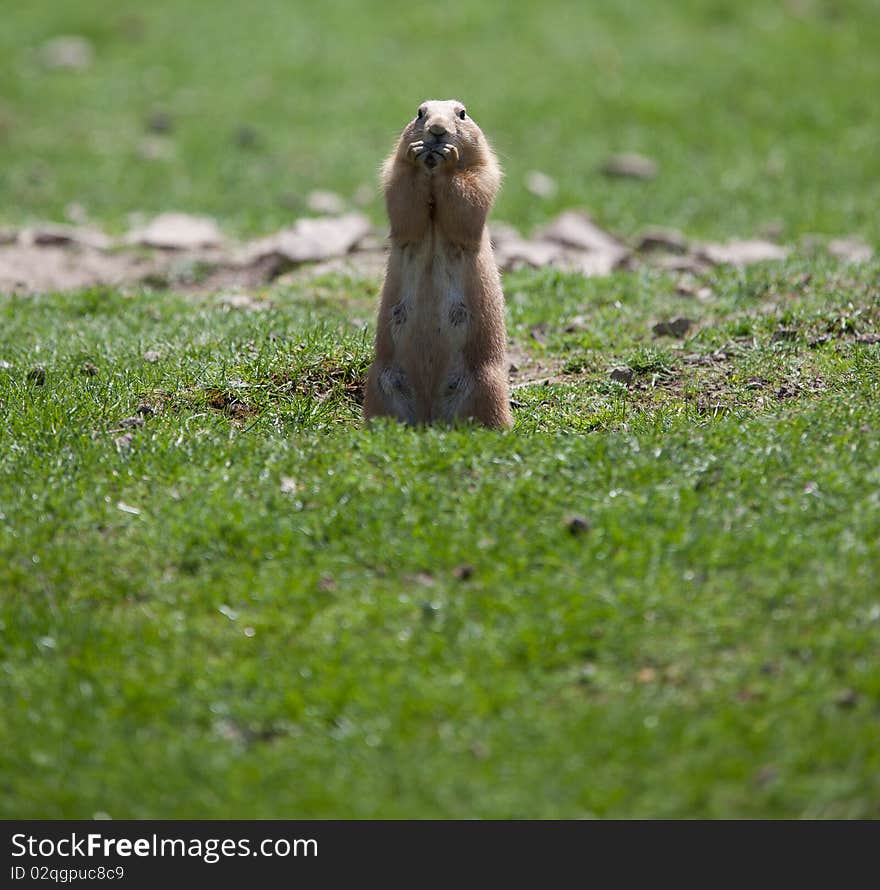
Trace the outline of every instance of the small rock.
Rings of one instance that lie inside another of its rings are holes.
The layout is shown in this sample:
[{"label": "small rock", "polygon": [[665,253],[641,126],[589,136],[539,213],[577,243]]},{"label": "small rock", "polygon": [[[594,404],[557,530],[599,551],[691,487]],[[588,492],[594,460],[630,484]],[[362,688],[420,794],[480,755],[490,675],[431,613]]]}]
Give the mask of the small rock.
[{"label": "small rock", "polygon": [[248,265],[277,260],[279,264],[295,264],[320,261],[347,254],[359,244],[373,230],[369,220],[361,213],[351,213],[341,216],[334,216],[299,219],[293,227],[282,230],[273,235],[250,244],[245,248],[244,261]]},{"label": "small rock", "polygon": [[239,616],[239,612],[226,604],[222,604],[218,607],[217,611],[229,620],[235,622]]},{"label": "small rock", "polygon": [[580,666],[579,676],[578,678],[580,682],[589,683],[593,682],[597,676],[598,672],[596,664],[591,661],[586,661]]},{"label": "small rock", "polygon": [[788,329],[782,328],[775,331],[771,337],[771,343],[786,342],[796,340],[798,336],[798,331],[795,329]]},{"label": "small rock", "polygon": [[172,159],[174,155],[174,146],[172,142],[163,136],[153,135],[148,135],[139,142],[137,152],[140,158],[147,161],[168,161]]},{"label": "small rock", "polygon": [[157,363],[162,357],[160,352],[156,350],[149,350],[143,353],[143,360],[149,363]]},{"label": "small rock", "polygon": [[684,235],[678,230],[662,227],[650,227],[641,234],[636,249],[641,252],[662,251],[677,254],[685,254],[688,248],[688,242]]},{"label": "small rock", "polygon": [[378,255],[381,259],[381,268],[383,272],[386,266],[386,243],[385,239],[378,236],[379,235],[372,231],[357,241],[352,250],[364,256],[358,257],[358,262],[368,263],[370,260],[369,253],[374,256]]},{"label": "small rock", "polygon": [[623,153],[614,155],[606,159],[601,168],[601,172],[608,176],[646,180],[653,179],[657,174],[658,169],[657,164],[652,158],[636,153]]},{"label": "small rock", "polygon": [[489,226],[490,241],[494,251],[508,242],[517,242],[523,240],[519,231],[512,225],[502,222],[497,222],[493,221]]},{"label": "small rock", "polygon": [[776,390],[775,395],[776,399],[780,401],[798,397],[802,391],[799,385],[794,382],[786,382]]},{"label": "small rock", "polygon": [[564,262],[560,264],[565,269],[582,274],[586,277],[600,277],[610,275],[614,270],[622,267],[630,255],[626,252],[608,251],[606,252],[575,252],[566,256]]},{"label": "small rock", "polygon": [[214,219],[174,212],[159,214],[146,226],[128,233],[127,241],[132,244],[172,250],[179,250],[218,246],[223,243],[223,235]]},{"label": "small rock", "polygon": [[118,452],[124,451],[131,447],[134,438],[132,433],[126,433],[118,437],[114,438],[114,444]]},{"label": "small rock", "polygon": [[701,258],[715,265],[726,264],[737,266],[743,266],[759,262],[784,260],[788,255],[789,250],[769,241],[757,239],[750,240],[732,240],[725,244],[711,243],[701,245],[698,254]]},{"label": "small rock", "polygon": [[496,262],[503,271],[513,271],[525,265],[535,268],[542,268],[558,260],[563,255],[563,248],[558,244],[542,240],[527,241],[514,227],[504,223],[493,223],[489,230]]},{"label": "small rock", "polygon": [[145,422],[142,416],[134,416],[121,419],[119,422],[119,426],[123,428],[137,428],[143,426]]},{"label": "small rock", "polygon": [[162,134],[170,132],[173,128],[173,120],[169,113],[163,110],[154,110],[147,119],[146,124],[147,129],[152,132]]},{"label": "small rock", "polygon": [[543,268],[554,263],[561,258],[563,251],[559,245],[543,241],[528,241],[521,238],[518,242],[507,241],[495,251],[496,262],[503,271],[512,271],[525,266],[533,268]]},{"label": "small rock", "polygon": [[577,211],[568,211],[563,213],[547,226],[537,232],[539,240],[569,248],[565,257],[565,266],[588,276],[608,274],[627,260],[631,252],[614,237],[601,229],[584,213]]},{"label": "small rock", "polygon": [[334,192],[325,190],[316,190],[309,193],[306,199],[306,204],[309,210],[316,213],[333,216],[338,216],[344,213],[346,209],[346,205],[344,200],[341,196]]},{"label": "small rock", "polygon": [[294,494],[298,489],[298,484],[295,478],[287,476],[282,476],[280,483],[280,492],[287,494]]},{"label": "small rock", "polygon": [[259,137],[258,133],[253,127],[246,125],[240,125],[233,131],[233,141],[236,146],[247,149],[254,148],[259,144]]},{"label": "small rock", "polygon": [[859,697],[858,693],[852,689],[844,689],[835,696],[834,701],[835,705],[842,709],[851,709],[858,703]]},{"label": "small rock", "polygon": [[863,333],[865,334],[860,334],[855,337],[855,342],[865,345],[871,345],[880,343],[880,334],[874,333]]},{"label": "small rock", "polygon": [[617,250],[627,253],[624,245],[611,235],[598,227],[588,215],[579,211],[566,211],[561,214],[551,223],[539,231],[539,235],[544,240],[587,251],[598,251]]},{"label": "small rock", "polygon": [[712,298],[712,292],[710,288],[691,278],[684,278],[677,283],[676,288],[676,292],[679,296],[692,297],[702,302]]},{"label": "small rock", "polygon": [[474,567],[468,564],[463,564],[453,568],[453,573],[454,577],[461,581],[465,581],[471,578],[474,573]]},{"label": "small rock", "polygon": [[655,336],[668,336],[676,338],[683,338],[693,323],[690,319],[680,316],[668,321],[659,322],[652,327],[652,331]]},{"label": "small rock", "polygon": [[0,360],[0,370],[9,370],[14,367],[12,363],[5,360]]},{"label": "small rock", "polygon": [[82,365],[80,369],[80,373],[85,376],[96,376],[100,373],[99,369],[94,363],[87,362]]},{"label": "small rock", "polygon": [[46,370],[42,367],[34,367],[28,371],[26,377],[28,381],[42,387],[45,384],[46,376]]},{"label": "small rock", "polygon": [[578,315],[571,318],[566,325],[564,329],[564,333],[574,333],[586,330],[588,330],[590,326],[588,317],[584,315]]},{"label": "small rock", "polygon": [[146,402],[142,402],[137,406],[136,413],[139,415],[147,417],[149,416],[153,416],[157,413],[155,408]]},{"label": "small rock", "polygon": [[679,254],[659,249],[651,251],[643,252],[650,264],[658,269],[672,273],[684,273],[694,275],[701,275],[707,272],[711,267],[706,261],[701,259],[696,254],[687,252]]},{"label": "small rock", "polygon": [[633,379],[634,373],[633,369],[626,366],[622,366],[612,369],[609,376],[611,380],[629,386]]},{"label": "small rock", "polygon": [[646,667],[639,670],[636,675],[636,679],[639,684],[648,684],[654,682],[657,677],[657,671],[651,667]]},{"label": "small rock", "polygon": [[527,191],[538,197],[546,199],[552,198],[557,193],[557,185],[554,179],[548,175],[540,171],[529,171],[525,177],[525,186]]},{"label": "small rock", "polygon": [[269,308],[269,303],[265,301],[259,301],[247,294],[243,293],[228,293],[217,296],[217,302],[219,305],[234,309],[239,309],[251,311],[262,311]]},{"label": "small rock", "polygon": [[873,256],[873,249],[861,239],[856,237],[834,239],[828,243],[827,250],[833,256],[851,263],[864,263],[870,261]]},{"label": "small rock", "polygon": [[566,527],[569,533],[573,536],[579,536],[590,531],[591,527],[590,523],[586,518],[579,516],[572,516],[566,522]]},{"label": "small rock", "polygon": [[94,58],[94,51],[91,42],[82,36],[74,35],[62,35],[54,38],[46,42],[40,49],[40,55],[43,63],[47,68],[80,71],[84,70],[91,66]]},{"label": "small rock", "polygon": [[60,224],[44,224],[39,226],[28,229],[21,234],[21,240],[23,244],[43,247],[52,246],[78,246],[92,248],[98,250],[106,250],[112,246],[112,240],[101,231],[87,227],[78,227]]}]

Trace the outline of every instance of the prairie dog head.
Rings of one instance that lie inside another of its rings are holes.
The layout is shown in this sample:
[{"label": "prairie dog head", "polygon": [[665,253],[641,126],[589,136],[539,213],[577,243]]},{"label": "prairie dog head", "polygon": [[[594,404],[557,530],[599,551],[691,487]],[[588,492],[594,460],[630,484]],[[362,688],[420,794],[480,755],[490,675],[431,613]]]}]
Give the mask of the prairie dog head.
[{"label": "prairie dog head", "polygon": [[403,131],[398,148],[398,154],[410,162],[423,166],[429,174],[441,167],[460,170],[489,163],[492,157],[490,148],[480,128],[469,115],[464,104],[457,100],[425,100],[418,108],[414,118]]}]

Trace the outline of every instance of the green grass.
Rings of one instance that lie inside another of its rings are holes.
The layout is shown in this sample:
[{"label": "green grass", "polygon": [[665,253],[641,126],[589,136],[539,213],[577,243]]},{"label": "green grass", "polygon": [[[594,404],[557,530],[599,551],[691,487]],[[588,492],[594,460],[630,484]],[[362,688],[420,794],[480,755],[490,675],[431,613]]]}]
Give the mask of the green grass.
[{"label": "green grass", "polygon": [[[0,812],[4,817],[388,817],[879,816],[880,606],[875,578],[880,570],[880,345],[857,341],[880,330],[876,264],[860,269],[795,259],[782,266],[713,275],[711,304],[686,302],[663,275],[629,273],[594,281],[551,273],[507,276],[510,334],[532,355],[580,362],[581,371],[517,389],[516,429],[505,436],[478,429],[412,431],[387,424],[364,430],[357,421],[358,382],[370,352],[369,330],[349,319],[369,315],[376,282],[333,276],[267,290],[265,312],[229,311],[213,299],[105,290],[4,300],[0,307],[0,378],[0,629],[3,635]],[[688,341],[652,340],[652,322],[683,310],[698,322]],[[629,389],[607,378],[609,368],[627,360],[636,373]],[[151,406],[127,447],[115,443],[142,404]],[[544,346],[528,336],[538,319],[544,324]],[[590,525],[577,535],[568,526],[575,515]],[[590,329],[566,331],[575,315]],[[771,342],[782,327],[797,335]]]},{"label": "green grass", "polygon": [[[880,261],[852,267],[801,249],[784,263],[706,274],[700,299],[679,295],[677,278],[646,269],[590,280],[549,270],[505,275],[508,328],[525,381],[515,389],[515,430],[363,428],[358,403],[371,349],[377,280],[339,274],[297,278],[251,293],[263,310],[230,309],[214,292],[192,297],[155,288],[0,297],[0,818],[590,817],[880,817],[880,436]],[[461,96],[497,146],[509,175],[494,216],[525,227],[578,205],[627,238],[653,222],[679,226],[693,237],[751,235],[776,222],[789,243],[808,232],[880,238],[880,158],[876,150],[880,17],[871,0],[781,2],[470,3],[398,6],[344,3],[199,3],[36,0],[4,10],[0,41],[0,223],[62,218],[73,201],[108,229],[123,229],[128,212],[173,209],[212,213],[232,235],[266,231],[304,212],[307,192],[327,187],[350,197],[375,171],[405,121],[425,96]],[[60,33],[84,34],[95,45],[95,64],[78,74],[45,70],[38,47]],[[597,167],[615,151],[644,151],[660,163],[652,182],[606,180]],[[156,112],[167,118],[166,160],[143,161],[138,150]],[[558,195],[542,202],[524,190],[526,171],[543,170],[559,182]],[[682,314],[694,322],[685,339],[653,338],[652,325]],[[621,364],[634,371],[629,387],[608,377]]]},{"label": "green grass", "polygon": [[[330,188],[350,197],[360,184],[374,185],[379,164],[423,98],[460,96],[497,146],[508,175],[496,216],[526,227],[572,205],[587,206],[604,224],[628,237],[649,223],[669,223],[697,236],[749,235],[779,222],[788,241],[806,232],[880,237],[880,154],[876,150],[880,23],[876,0],[806,0],[792,3],[630,0],[610,4],[507,2],[390,5],[262,0],[252,12],[233,0],[182,4],[174,0],[80,0],[74,3],[35,0],[6,6],[0,31],[0,222],[62,217],[69,202],[78,202],[99,221],[121,227],[128,212],[178,209],[216,214],[232,234],[268,230],[305,211],[304,196],[314,188]],[[45,70],[38,49],[48,38],[65,33],[82,34],[95,44],[95,63],[78,74]],[[642,151],[659,161],[658,179],[648,183],[607,180],[597,170],[609,152]],[[167,160],[145,161],[139,153],[150,118],[159,111],[170,123]],[[524,175],[535,168],[554,176],[560,187],[553,200],[539,201],[525,191]],[[378,222],[382,211],[376,199],[369,208]]]}]

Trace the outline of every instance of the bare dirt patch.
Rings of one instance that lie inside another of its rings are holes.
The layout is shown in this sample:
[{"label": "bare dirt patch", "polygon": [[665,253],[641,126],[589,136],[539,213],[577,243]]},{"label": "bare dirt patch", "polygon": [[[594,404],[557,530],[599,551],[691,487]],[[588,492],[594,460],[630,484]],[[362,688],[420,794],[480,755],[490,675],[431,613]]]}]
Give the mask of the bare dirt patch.
[{"label": "bare dirt patch", "polygon": [[562,370],[564,363],[562,359],[551,356],[536,356],[527,350],[523,345],[513,341],[508,345],[509,379],[512,390],[525,386],[546,383],[559,382],[565,379]]},{"label": "bare dirt patch", "polygon": [[[5,231],[0,247],[0,293],[42,293],[75,290],[97,285],[119,286],[134,285],[176,289],[184,292],[255,287],[297,267],[353,255],[360,243],[373,234],[367,218],[359,214],[305,219],[269,237],[242,244],[226,239],[213,219],[166,212],[115,241],[92,227],[44,226],[16,232]],[[367,264],[370,271],[376,266],[374,249]]]},{"label": "bare dirt patch", "polygon": [[216,387],[210,387],[204,391],[207,407],[220,412],[231,418],[238,420],[250,418],[258,413],[256,408],[246,402],[241,394],[227,391]]},{"label": "bare dirt patch", "polygon": [[310,395],[322,401],[335,392],[341,392],[343,397],[357,405],[363,404],[365,375],[367,368],[366,361],[359,364],[350,364],[340,363],[329,356],[324,357],[301,368],[296,372],[277,372],[271,376],[272,383],[281,389],[295,392],[301,395]]},{"label": "bare dirt patch", "polygon": [[[377,278],[384,270],[386,243],[362,214],[356,212],[300,219],[274,234],[243,243],[226,238],[214,220],[180,213],[163,213],[116,240],[93,227],[47,224],[18,232],[4,229],[0,238],[0,293],[39,293],[73,290],[96,285],[141,285],[173,288],[183,292],[256,287],[288,274],[317,275],[338,271]],[[692,242],[679,232],[655,227],[644,232],[633,247],[600,227],[587,213],[570,209],[526,238],[505,223],[492,223],[491,232],[497,262],[502,270],[551,267],[588,276],[605,276],[620,268],[634,268],[644,265],[697,275],[718,264],[742,265],[785,259],[791,249],[760,239],[732,241],[722,244]],[[831,254],[850,262],[868,262],[874,250],[859,239],[841,238],[828,241],[827,248]]]},{"label": "bare dirt patch", "polygon": [[145,279],[158,270],[157,263],[151,258],[131,253],[109,253],[92,248],[66,245],[27,245],[14,243],[0,246],[0,292],[15,293],[42,293],[75,290],[96,285],[116,286]]}]

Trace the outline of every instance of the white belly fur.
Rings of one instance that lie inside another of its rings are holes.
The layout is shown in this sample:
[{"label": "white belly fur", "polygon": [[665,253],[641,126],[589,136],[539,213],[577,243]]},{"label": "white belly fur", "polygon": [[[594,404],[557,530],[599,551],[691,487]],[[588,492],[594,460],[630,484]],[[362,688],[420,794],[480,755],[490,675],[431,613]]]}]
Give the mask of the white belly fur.
[{"label": "white belly fur", "polygon": [[411,379],[421,382],[415,389],[432,402],[428,413],[431,418],[454,418],[472,392],[473,385],[466,371],[463,354],[469,327],[468,307],[464,291],[465,263],[473,261],[461,249],[442,240],[435,231],[418,244],[400,249],[401,286],[400,299],[393,312],[392,333],[397,362]]}]

